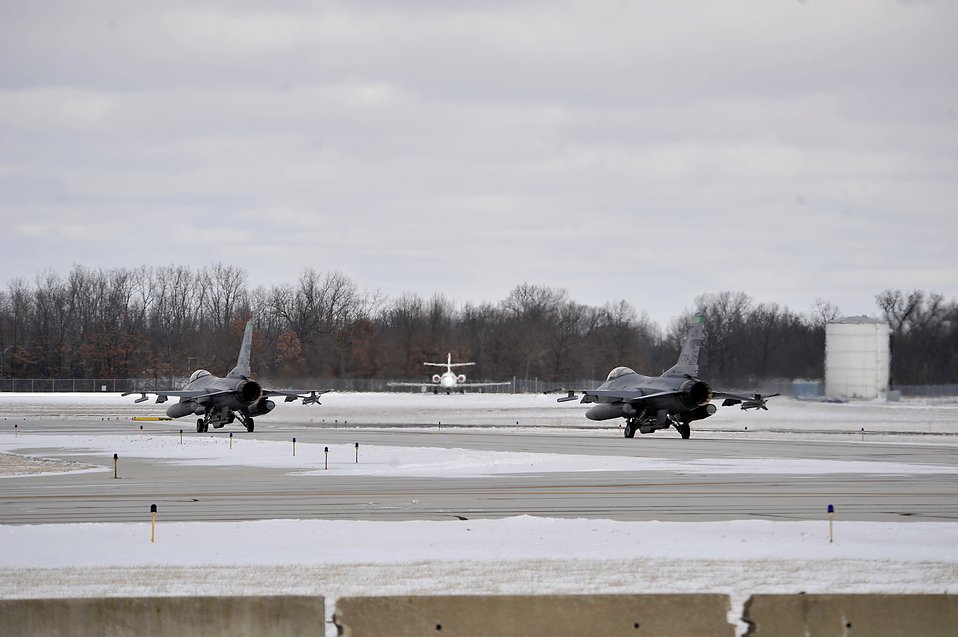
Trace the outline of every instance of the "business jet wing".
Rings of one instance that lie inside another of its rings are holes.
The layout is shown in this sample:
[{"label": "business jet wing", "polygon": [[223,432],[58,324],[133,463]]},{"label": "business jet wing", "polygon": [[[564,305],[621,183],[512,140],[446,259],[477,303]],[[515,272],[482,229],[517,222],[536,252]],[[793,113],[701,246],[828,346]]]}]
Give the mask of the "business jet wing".
[{"label": "business jet wing", "polygon": [[[444,391],[449,388],[443,387],[437,383],[428,382],[388,382],[387,387],[417,387],[438,388]],[[464,383],[459,383],[452,387],[452,389],[466,389],[484,387],[512,385],[511,382],[468,382]]]}]

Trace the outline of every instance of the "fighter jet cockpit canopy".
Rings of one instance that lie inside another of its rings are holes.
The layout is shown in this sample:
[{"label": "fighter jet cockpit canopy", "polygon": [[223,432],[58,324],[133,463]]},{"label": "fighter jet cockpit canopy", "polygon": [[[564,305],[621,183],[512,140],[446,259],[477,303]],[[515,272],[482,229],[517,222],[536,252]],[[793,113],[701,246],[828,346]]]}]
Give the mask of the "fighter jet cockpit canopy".
[{"label": "fighter jet cockpit canopy", "polygon": [[621,376],[628,374],[636,374],[633,370],[627,367],[620,366],[615,368],[608,373],[607,382],[611,381]]},{"label": "fighter jet cockpit canopy", "polygon": [[208,376],[212,375],[206,370],[201,369],[194,372],[190,377],[189,382],[191,383],[202,377]]}]

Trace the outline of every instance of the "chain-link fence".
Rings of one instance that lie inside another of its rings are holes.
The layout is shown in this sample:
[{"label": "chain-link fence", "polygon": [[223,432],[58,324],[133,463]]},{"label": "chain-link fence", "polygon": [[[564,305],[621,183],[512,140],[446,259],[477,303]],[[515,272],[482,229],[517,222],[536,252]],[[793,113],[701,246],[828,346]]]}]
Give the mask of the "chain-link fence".
[{"label": "chain-link fence", "polygon": [[0,382],[0,392],[28,392],[32,393],[61,392],[116,392],[139,391],[153,391],[157,389],[167,389],[183,387],[186,381],[179,378],[172,382],[168,379],[24,379],[2,378]]},{"label": "chain-link fence", "polygon": [[[188,382],[186,378],[140,379],[24,379],[2,378],[0,382],[0,392],[31,392],[125,392],[166,390],[182,388]],[[407,379],[401,382],[423,383],[423,387],[389,387],[387,379],[369,379],[329,378],[323,379],[302,379],[286,381],[259,379],[262,384],[275,388],[312,389],[327,389],[343,392],[431,392],[434,386],[428,379]],[[465,387],[467,391],[476,391],[484,393],[538,393],[557,388],[589,389],[597,387],[599,383],[593,380],[581,381],[555,382],[535,378],[504,381],[475,379],[468,382],[504,382],[508,384],[474,388]]]},{"label": "chain-link fence", "polygon": [[[0,383],[0,392],[98,392],[125,392],[165,390],[182,388],[187,383],[187,378],[139,379],[25,379],[1,378]],[[286,381],[260,379],[260,382],[274,388],[311,389],[327,389],[343,392],[432,392],[434,385],[421,379],[407,379],[402,382],[423,383],[423,387],[389,387],[387,379],[370,379],[328,378],[324,379],[302,379]],[[562,388],[595,389],[601,382],[596,380],[548,381],[536,378],[526,379],[513,378],[504,385],[491,386],[466,390],[487,393],[538,393]],[[777,392],[787,396],[801,396],[808,381],[799,382],[779,379],[752,382],[747,388],[732,388],[721,385],[723,390],[750,392],[757,391],[766,394]],[[958,397],[958,384],[937,385],[903,385],[894,387],[903,398],[943,398]],[[477,380],[469,382],[498,382],[493,380]],[[820,395],[820,391],[810,393]]]},{"label": "chain-link fence", "polygon": [[958,384],[944,384],[942,385],[898,385],[893,388],[900,392],[901,396],[912,398],[939,398],[958,397]]}]

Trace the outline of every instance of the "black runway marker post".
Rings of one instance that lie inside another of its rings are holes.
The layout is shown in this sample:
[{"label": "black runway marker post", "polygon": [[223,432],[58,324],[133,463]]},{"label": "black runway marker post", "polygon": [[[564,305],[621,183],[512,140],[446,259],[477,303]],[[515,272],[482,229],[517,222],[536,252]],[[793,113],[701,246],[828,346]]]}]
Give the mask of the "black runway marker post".
[{"label": "black runway marker post", "polygon": [[294,458],[296,454],[296,439],[294,436],[292,439],[292,454]]},{"label": "black runway marker post", "polygon": [[324,448],[325,458],[325,462],[324,469],[328,469],[328,460],[329,450],[328,446]]},{"label": "black runway marker post", "polygon": [[359,447],[359,443],[357,441],[355,444],[355,463],[358,464]]},{"label": "black runway marker post", "polygon": [[151,513],[151,543],[155,543],[155,527],[157,508],[157,504],[152,504],[150,509]]},{"label": "black runway marker post", "polygon": [[114,465],[114,479],[118,479],[118,454],[114,453],[113,457]]},{"label": "black runway marker post", "polygon": [[834,507],[832,504],[828,504],[827,510],[829,521],[829,543],[833,543],[833,527]]}]

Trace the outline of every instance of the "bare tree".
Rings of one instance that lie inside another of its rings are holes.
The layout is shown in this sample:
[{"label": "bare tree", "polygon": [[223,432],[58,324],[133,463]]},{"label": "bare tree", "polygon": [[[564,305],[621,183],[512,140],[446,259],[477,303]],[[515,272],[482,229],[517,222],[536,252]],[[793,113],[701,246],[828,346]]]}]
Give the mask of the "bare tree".
[{"label": "bare tree", "polygon": [[812,324],[823,326],[829,322],[836,320],[841,315],[838,307],[827,301],[821,298],[816,298],[815,302],[810,311],[809,316]]},{"label": "bare tree", "polygon": [[705,317],[707,337],[703,347],[705,363],[703,366],[711,377],[732,382],[738,380],[738,358],[745,347],[744,328],[752,302],[752,298],[742,292],[725,291],[715,294],[704,294],[695,299],[696,314]]},{"label": "bare tree", "polygon": [[[811,311],[801,316],[775,303],[754,304],[744,292],[717,292],[696,297],[694,307],[673,320],[665,333],[625,299],[595,307],[577,303],[563,289],[520,283],[501,302],[459,306],[439,292],[426,299],[410,292],[392,300],[361,289],[345,274],[304,269],[296,283],[247,290],[245,270],[219,263],[196,271],[181,266],[99,269],[76,265],[64,277],[52,271],[40,272],[33,281],[14,278],[0,294],[0,374],[25,377],[125,376],[182,377],[200,366],[221,370],[230,366],[246,320],[252,317],[255,327],[253,349],[258,371],[292,377],[422,377],[422,362],[452,351],[454,357],[478,361],[483,377],[559,380],[600,379],[610,368],[624,364],[641,371],[658,372],[673,364],[694,313],[705,316],[707,336],[701,359],[702,375],[724,383],[750,382],[762,376],[817,378],[824,372],[824,324],[840,315],[837,307],[819,298]],[[958,378],[958,305],[940,294],[921,291],[884,290],[875,299],[894,331],[893,375],[898,384],[955,382]]]}]

